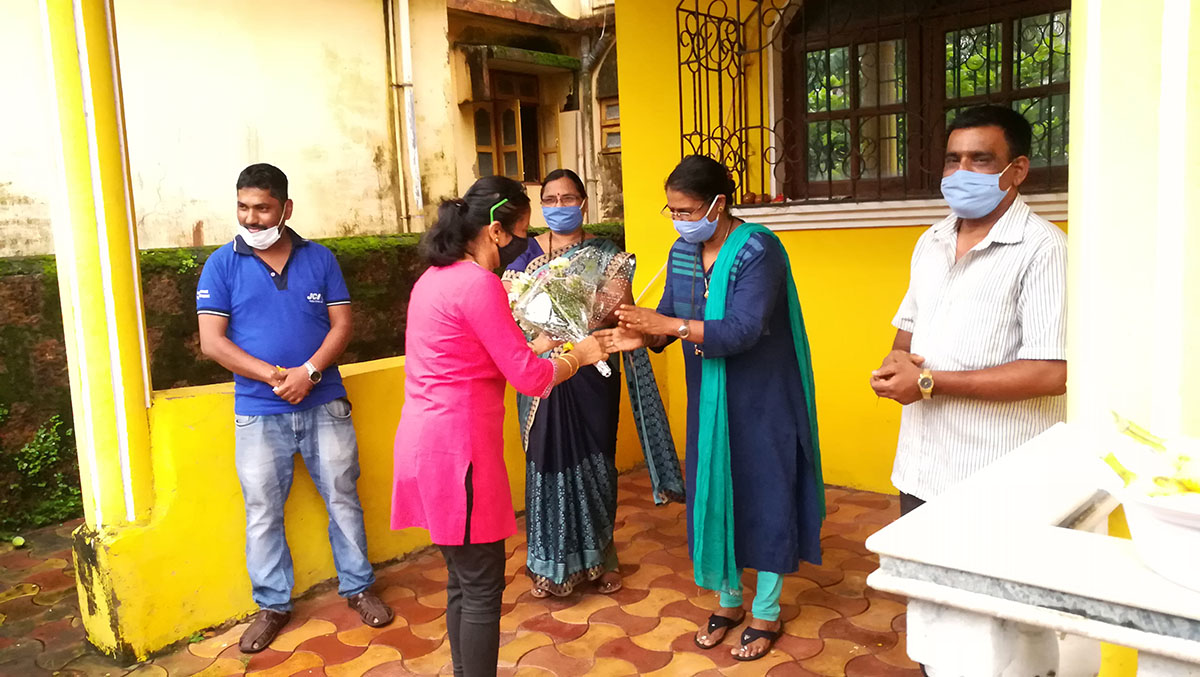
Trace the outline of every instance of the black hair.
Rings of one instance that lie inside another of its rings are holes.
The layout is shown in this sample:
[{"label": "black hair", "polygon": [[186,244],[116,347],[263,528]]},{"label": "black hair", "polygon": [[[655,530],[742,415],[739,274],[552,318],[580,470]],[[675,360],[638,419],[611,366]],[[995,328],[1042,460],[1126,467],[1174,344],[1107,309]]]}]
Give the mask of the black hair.
[{"label": "black hair", "polygon": [[545,177],[541,183],[543,195],[545,187],[548,183],[564,178],[569,179],[576,187],[581,197],[586,199],[588,197],[585,185],[582,179],[573,170],[564,168],[554,170]]},{"label": "black hair", "polygon": [[267,190],[271,196],[278,200],[282,206],[288,199],[288,179],[282,170],[270,164],[264,163],[259,163],[248,166],[239,174],[236,185],[236,189],[253,188]]},{"label": "black hair", "polygon": [[1033,130],[1029,121],[1020,113],[1006,106],[986,104],[961,111],[948,126],[947,137],[955,130],[991,126],[1001,127],[1007,143],[1010,161],[1022,156],[1028,157],[1031,152]]},{"label": "black hair", "polygon": [[518,220],[530,211],[530,200],[522,185],[513,179],[497,175],[482,177],[474,183],[462,197],[444,201],[439,205],[437,223],[422,237],[419,249],[421,256],[433,266],[447,266],[462,259],[467,253],[467,246],[492,220],[492,209],[500,202],[508,200],[494,210],[495,218],[506,232],[512,234]]},{"label": "black hair", "polygon": [[684,158],[669,175],[665,183],[665,188],[683,193],[705,202],[711,202],[718,195],[725,195],[727,207],[731,204],[736,186],[729,169],[714,159],[700,155],[692,155]]}]

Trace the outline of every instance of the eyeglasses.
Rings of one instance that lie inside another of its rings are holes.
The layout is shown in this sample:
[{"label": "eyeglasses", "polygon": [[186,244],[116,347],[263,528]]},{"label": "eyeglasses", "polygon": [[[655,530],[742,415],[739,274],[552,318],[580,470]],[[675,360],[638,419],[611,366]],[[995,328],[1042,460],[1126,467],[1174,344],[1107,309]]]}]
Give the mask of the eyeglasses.
[{"label": "eyeglasses", "polygon": [[669,205],[665,205],[660,212],[664,217],[680,221],[695,221],[706,215],[716,204],[721,195],[716,195],[713,199],[707,206],[701,206],[691,210],[671,210]]},{"label": "eyeglasses", "polygon": [[545,196],[541,198],[541,205],[544,207],[555,207],[559,206],[570,207],[576,207],[582,205],[583,199],[580,195],[570,194],[563,195]]},{"label": "eyeglasses", "polygon": [[665,205],[660,212],[665,218],[682,221],[693,221],[697,220],[711,209],[713,205],[702,205],[692,210],[676,211]]}]

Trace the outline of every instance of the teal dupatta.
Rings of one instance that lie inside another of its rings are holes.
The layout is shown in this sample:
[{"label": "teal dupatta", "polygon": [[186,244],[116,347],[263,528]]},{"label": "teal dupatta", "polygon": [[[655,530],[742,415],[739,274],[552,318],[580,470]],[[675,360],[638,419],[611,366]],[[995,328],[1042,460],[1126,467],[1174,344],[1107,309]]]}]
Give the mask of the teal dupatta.
[{"label": "teal dupatta", "polygon": [[[741,571],[737,564],[734,549],[733,497],[730,455],[726,365],[725,358],[706,358],[702,360],[695,491],[693,506],[693,553],[695,582],[706,589],[730,592],[739,591]],[[813,464],[814,487],[809,488],[820,497],[821,517],[826,515],[810,351],[796,288],[787,254],[777,236],[763,225],[746,223],[734,229],[722,247],[713,268],[704,317],[705,322],[724,319],[729,290],[734,281],[733,266],[739,252],[753,234],[761,233],[773,240],[783,254],[786,274],[788,311],[798,364],[800,369],[811,436],[809,461]]]}]

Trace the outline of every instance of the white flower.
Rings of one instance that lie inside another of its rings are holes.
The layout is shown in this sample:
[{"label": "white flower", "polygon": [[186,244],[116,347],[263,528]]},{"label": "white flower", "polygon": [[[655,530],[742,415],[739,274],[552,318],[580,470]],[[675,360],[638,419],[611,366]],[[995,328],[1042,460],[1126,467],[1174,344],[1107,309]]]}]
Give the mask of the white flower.
[{"label": "white flower", "polygon": [[564,257],[558,257],[548,262],[547,267],[552,270],[562,270],[567,268],[570,264],[570,260]]},{"label": "white flower", "polygon": [[532,299],[528,304],[526,308],[525,315],[528,320],[536,324],[548,322],[550,319],[553,307],[549,296],[542,292]]}]

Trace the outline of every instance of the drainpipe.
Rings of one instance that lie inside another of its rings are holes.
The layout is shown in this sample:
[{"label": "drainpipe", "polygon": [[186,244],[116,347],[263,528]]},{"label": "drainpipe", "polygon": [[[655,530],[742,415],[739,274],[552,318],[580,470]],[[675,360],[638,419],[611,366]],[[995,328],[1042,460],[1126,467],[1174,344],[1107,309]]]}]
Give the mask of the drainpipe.
[{"label": "drainpipe", "polygon": [[589,220],[594,222],[598,219],[599,209],[599,180],[595,153],[593,86],[595,72],[614,41],[614,32],[607,32],[588,50],[585,38],[585,52],[581,60],[580,81],[580,107],[583,131],[584,179],[588,188]]},{"label": "drainpipe", "polygon": [[394,110],[404,112],[398,115],[396,138],[397,152],[402,154],[408,163],[401,162],[401,173],[405,183],[411,190],[403,200],[406,232],[419,232],[424,230],[424,207],[415,120],[415,97],[413,91],[413,63],[409,0],[385,0],[384,4],[389,40],[389,76]]}]

